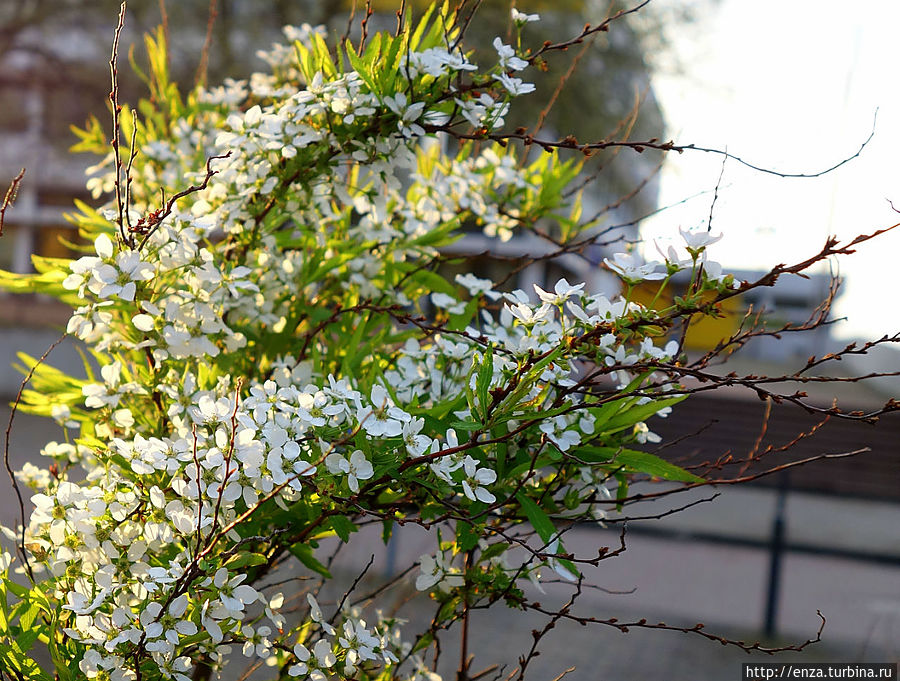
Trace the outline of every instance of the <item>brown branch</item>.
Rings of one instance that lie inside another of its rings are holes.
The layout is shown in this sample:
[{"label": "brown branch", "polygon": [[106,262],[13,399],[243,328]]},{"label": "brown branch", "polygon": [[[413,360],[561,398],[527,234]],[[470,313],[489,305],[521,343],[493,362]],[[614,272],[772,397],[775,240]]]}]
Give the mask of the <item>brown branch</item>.
[{"label": "brown branch", "polygon": [[207,83],[209,55],[212,41],[214,23],[218,15],[217,4],[217,0],[209,0],[208,18],[205,37],[201,52],[201,56],[195,78],[196,85],[205,87]]},{"label": "brown branch", "polygon": [[124,215],[126,227],[129,234],[133,231],[132,229],[130,215],[131,198],[132,172],[133,164],[138,152],[136,143],[137,135],[137,127],[136,110],[132,109],[131,114],[133,123],[132,128],[132,134],[130,143],[129,158],[125,171],[125,197],[124,202],[125,208]]},{"label": "brown branch", "polygon": [[353,21],[355,16],[357,5],[357,0],[352,0],[345,30],[340,39],[339,46],[343,47],[349,39],[351,33]]},{"label": "brown branch", "polygon": [[618,518],[603,519],[603,522],[612,524],[615,523],[624,523],[636,521],[655,520],[659,520],[678,513],[695,506],[713,501],[722,494],[717,492],[710,496],[695,500],[682,505],[657,514],[641,516],[625,516]]},{"label": "brown branch", "polygon": [[[719,196],[719,190],[724,176],[725,166],[728,160],[728,156],[726,155],[722,157],[722,162],[719,175],[715,186],[712,200],[710,206],[709,215],[707,225],[707,232],[711,232],[715,206]],[[727,155],[727,146],[725,151]]]},{"label": "brown branch", "polygon": [[609,17],[599,24],[595,26],[586,24],[579,35],[568,40],[557,43],[545,42],[542,47],[527,59],[528,62],[533,64],[536,60],[544,54],[551,51],[565,51],[570,47],[577,44],[581,44],[587,37],[599,32],[607,32],[611,24],[620,19],[626,16],[637,12],[650,3],[650,0],[646,0],[631,8],[618,11],[615,15]]},{"label": "brown branch", "polygon": [[118,102],[118,82],[117,59],[119,41],[124,25],[126,6],[127,2],[123,0],[121,4],[109,62],[111,83],[111,88],[108,98],[111,105],[112,125],[112,136],[110,142],[114,153],[115,173],[115,190],[117,210],[117,222],[121,239],[124,244],[130,244],[131,240],[125,229],[125,214],[127,210],[125,199],[122,195],[122,163],[120,151],[120,144],[121,126],[120,122],[121,108]]},{"label": "brown branch", "polygon": [[370,600],[376,596],[382,593],[404,579],[417,565],[417,563],[413,563],[396,575],[373,591],[365,595],[358,598],[350,604],[353,606],[360,605]]},{"label": "brown branch", "polygon": [[524,681],[527,668],[530,662],[539,654],[538,647],[541,641],[557,624],[562,619],[568,615],[575,602],[582,592],[582,578],[579,578],[575,590],[568,600],[558,611],[553,614],[545,625],[540,631],[536,630],[532,630],[532,644],[530,649],[527,654],[519,657],[519,665],[517,676],[514,670],[507,679],[511,680],[515,674],[515,681]]},{"label": "brown branch", "polygon": [[503,145],[511,141],[520,141],[527,147],[536,145],[547,151],[566,149],[580,152],[588,156],[595,151],[611,148],[629,148],[639,153],[649,149],[681,153],[688,151],[702,152],[722,156],[759,172],[785,178],[816,178],[830,173],[858,157],[874,137],[875,125],[873,120],[872,129],[855,153],[840,160],[825,169],[813,172],[784,172],[752,163],[741,157],[721,149],[690,144],[677,144],[673,141],[662,142],[655,138],[640,141],[626,140],[603,140],[581,144],[571,135],[561,140],[541,139],[525,132],[516,131],[509,133],[490,133],[483,130],[467,133],[456,130],[450,124],[436,125],[423,124],[423,128],[429,132],[444,132],[457,139],[478,141],[491,140]]},{"label": "brown branch", "polygon": [[398,37],[402,34],[403,30],[403,24],[404,16],[406,9],[406,0],[401,0],[399,9],[396,11],[397,23],[396,27],[395,36]]},{"label": "brown branch", "polygon": [[[619,208],[639,194],[652,180],[658,176],[662,169],[665,161],[663,157],[652,170],[637,184],[631,189],[595,212],[593,216],[585,222],[585,225],[591,225],[604,215]],[[585,187],[595,177],[589,177],[579,188],[579,190]],[[603,231],[609,231],[608,227]]]},{"label": "brown branch", "polygon": [[674,631],[697,635],[712,641],[727,645],[735,646],[747,652],[756,651],[771,655],[782,652],[798,652],[813,644],[820,642],[826,621],[821,612],[817,610],[817,614],[820,619],[820,624],[815,637],[798,644],[788,644],[783,646],[769,647],[764,646],[759,642],[751,643],[706,632],[702,623],[698,623],[691,627],[669,625],[664,622],[652,623],[643,618],[636,621],[622,622],[615,618],[603,619],[592,617],[577,616],[566,612],[549,610],[543,607],[539,603],[523,602],[522,607],[542,613],[549,616],[572,621],[582,625],[597,624],[608,626],[617,629],[623,633],[628,633],[631,628],[639,628]]},{"label": "brown branch", "polygon": [[154,232],[158,229],[160,224],[171,214],[175,204],[179,199],[196,192],[202,191],[206,189],[211,178],[218,172],[211,169],[212,161],[230,157],[230,151],[222,155],[217,155],[209,157],[206,162],[206,175],[200,184],[191,186],[186,189],[175,194],[159,209],[141,218],[131,231],[144,237],[138,246],[138,250],[142,250]]},{"label": "brown branch", "polygon": [[359,573],[351,584],[344,593],[329,621],[330,624],[334,624],[337,618],[341,612],[345,603],[364,577],[373,564],[376,555],[373,553],[362,570]]},{"label": "brown branch", "polygon": [[468,649],[470,625],[470,607],[468,591],[468,572],[471,567],[472,555],[472,550],[466,551],[464,562],[464,579],[466,582],[464,586],[462,622],[462,630],[460,636],[460,661],[456,676],[457,681],[471,681],[468,671],[472,661],[468,653]]},{"label": "brown branch", "polygon": [[751,449],[746,458],[746,461],[740,470],[740,474],[744,474],[751,464],[758,459],[758,451],[767,432],[772,410],[773,400],[766,398],[763,420],[756,439]]},{"label": "brown branch", "polygon": [[27,554],[25,543],[25,534],[26,524],[24,504],[23,498],[9,460],[10,437],[14,421],[25,387],[31,379],[35,371],[47,358],[54,349],[67,337],[69,333],[63,333],[43,354],[29,371],[21,383],[14,401],[12,405],[8,423],[5,433],[4,452],[4,464],[17,497],[21,519],[21,530],[19,550],[30,579],[34,582],[33,572]]},{"label": "brown branch", "polygon": [[3,236],[3,228],[5,216],[7,209],[13,204],[17,197],[18,189],[27,169],[23,167],[10,183],[0,209],[0,236]]},{"label": "brown branch", "polygon": [[864,447],[852,451],[839,453],[830,453],[811,456],[803,459],[778,465],[757,473],[736,477],[705,480],[703,482],[687,483],[680,487],[663,490],[658,492],[638,493],[623,498],[604,501],[604,503],[615,504],[633,503],[650,499],[660,498],[691,489],[702,487],[718,485],[730,485],[743,484],[777,473],[793,468],[824,460],[847,458],[871,451],[870,447]]},{"label": "brown branch", "polygon": [[471,10],[463,22],[460,23],[459,16],[462,10],[462,6],[466,3],[462,2],[455,13],[454,22],[459,28],[459,34],[449,51],[453,52],[457,49],[463,40],[470,24],[481,5],[484,0],[475,0],[475,5]]},{"label": "brown branch", "polygon": [[359,45],[357,52],[359,54],[363,54],[368,34],[368,24],[369,20],[373,14],[372,0],[366,0],[365,14],[361,22],[361,35]]}]

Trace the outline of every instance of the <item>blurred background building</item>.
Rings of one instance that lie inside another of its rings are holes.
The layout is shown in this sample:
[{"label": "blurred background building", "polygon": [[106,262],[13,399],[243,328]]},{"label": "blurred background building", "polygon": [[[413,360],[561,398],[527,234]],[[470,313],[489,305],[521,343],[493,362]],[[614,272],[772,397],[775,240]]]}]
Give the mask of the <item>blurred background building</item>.
[{"label": "blurred background building", "polygon": [[[900,421],[887,416],[877,428],[861,422],[823,420],[796,407],[775,410],[767,420],[765,403],[737,388],[688,400],[671,419],[650,424],[664,441],[650,450],[684,465],[771,448],[770,464],[870,447],[864,455],[813,464],[722,493],[722,497],[660,521],[634,523],[627,554],[602,566],[594,578],[603,587],[632,594],[592,594],[587,599],[604,613],[692,623],[699,619],[732,635],[802,638],[815,634],[818,607],[830,618],[823,647],[809,659],[882,661],[900,658]],[[119,4],[114,0],[58,0],[0,5],[0,180],[5,184],[23,165],[28,171],[0,238],[0,269],[31,272],[30,254],[69,256],[78,237],[63,217],[75,200],[94,201],[84,188],[85,168],[96,160],[67,153],[75,139],[68,127],[107,110],[109,44]],[[175,77],[188,84],[204,76],[200,58],[214,7],[207,76],[212,84],[225,76],[242,77],[263,65],[250,54],[279,38],[282,24],[324,24],[333,34],[343,34],[350,4],[313,0],[163,2],[132,0],[122,43],[140,45],[140,35],[163,21],[168,28]],[[655,97],[645,51],[658,45],[660,23],[673,18],[651,12],[592,42],[543,125],[544,134],[572,133],[580,140],[605,138],[633,117],[630,139],[664,138],[662,110]],[[550,679],[571,663],[581,665],[572,679],[611,678],[738,678],[745,654],[684,636],[652,632],[594,634],[575,627],[553,640],[560,648],[542,658],[542,674]],[[606,254],[638,239],[641,219],[657,210],[659,155],[608,152],[592,161],[591,169],[604,168],[587,190],[584,215],[604,214],[599,226],[610,246],[527,267],[507,287],[527,289],[565,277],[611,293],[615,280],[599,266]],[[830,278],[823,274],[806,279],[783,278],[776,287],[758,290],[726,309],[722,318],[690,329],[685,348],[699,354],[735,332],[751,304],[769,326],[804,323],[829,292]],[[9,401],[22,379],[10,366],[19,350],[38,356],[56,339],[69,314],[65,308],[36,295],[0,296],[0,394]],[[812,332],[755,339],[725,369],[778,376],[839,347],[825,325]],[[543,15],[532,36],[576,34],[586,21],[597,24],[608,8],[587,0],[518,2],[518,8]],[[62,434],[46,421],[18,415],[10,451],[15,464],[36,459],[41,446]],[[480,276],[497,278],[512,261],[545,253],[548,244],[533,235],[514,238],[499,248],[506,259],[469,258],[468,267]],[[845,409],[875,410],[897,388],[895,383],[840,385],[839,404]],[[508,2],[485,2],[471,28],[472,44],[488,46],[494,35],[505,35]],[[529,639],[531,623],[497,630],[485,624],[487,646],[502,635],[502,645],[517,653]],[[896,356],[887,352],[843,362],[848,374],[898,369]],[[73,372],[82,364],[71,343],[55,350],[50,363]],[[540,90],[547,94],[575,54],[534,76]],[[480,254],[488,249],[487,238],[473,232],[454,246],[454,253]],[[615,530],[579,529],[579,542],[616,544]],[[804,385],[812,404],[830,406],[835,385]],[[122,101],[136,101],[143,88],[137,77],[121,77]],[[379,2],[372,22],[392,26],[394,3]],[[416,556],[416,538],[410,534],[390,550]],[[525,107],[510,127],[534,121],[540,111]],[[3,524],[15,522],[16,510],[9,503],[0,510]],[[738,279],[753,279],[760,273],[737,271]],[[488,47],[473,58],[493,59]],[[383,557],[386,570],[395,558]]]}]

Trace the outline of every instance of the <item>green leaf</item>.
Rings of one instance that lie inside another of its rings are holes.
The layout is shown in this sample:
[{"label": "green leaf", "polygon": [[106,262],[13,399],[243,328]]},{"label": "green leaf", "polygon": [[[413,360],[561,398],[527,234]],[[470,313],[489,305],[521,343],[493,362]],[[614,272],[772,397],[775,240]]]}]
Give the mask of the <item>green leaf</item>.
[{"label": "green leaf", "polygon": [[524,491],[518,491],[516,496],[526,516],[538,534],[545,543],[549,543],[556,534],[556,530],[551,520],[543,510],[535,502],[525,495]]},{"label": "green leaf", "polygon": [[373,55],[370,53],[373,47],[374,42],[380,42],[383,34],[379,33],[374,41],[367,46],[364,56],[360,57],[356,52],[351,42],[348,38],[345,43],[345,51],[352,67],[359,75],[373,93],[378,93],[378,88],[375,81],[372,76],[372,67]]},{"label": "green leaf", "polygon": [[128,53],[128,58],[130,66],[135,75],[144,83],[147,88],[151,87],[150,77],[140,67],[135,56],[135,51],[133,43],[129,48]]},{"label": "green leaf", "polygon": [[410,50],[420,51],[419,46],[424,33],[430,22],[432,17],[431,15],[438,6],[439,3],[435,2],[429,4],[418,23],[414,32],[410,40]]},{"label": "green leaf", "polygon": [[23,624],[24,631],[16,637],[16,643],[25,651],[29,651],[33,646],[36,641],[41,634],[41,629],[37,627],[32,628],[33,620],[27,626]]},{"label": "green leaf", "polygon": [[0,577],[0,639],[2,639],[9,630],[10,625],[7,607],[7,591],[6,586],[7,578],[3,577]]},{"label": "green leaf", "polygon": [[[351,248],[346,248],[339,254],[321,261],[316,258],[311,258],[311,263],[318,263],[314,270],[306,276],[306,282],[313,282],[321,281],[327,274],[351,261],[361,253],[370,250],[374,246],[374,242],[362,242]],[[332,314],[333,310],[326,310],[328,314],[326,318]]]},{"label": "green leaf", "polygon": [[0,670],[7,671],[15,679],[22,679],[28,681],[53,681],[51,677],[40,669],[37,664],[19,645],[16,641],[11,641],[10,645],[0,642]]},{"label": "green leaf", "polygon": [[21,599],[26,599],[29,593],[29,589],[15,582],[7,580],[6,583],[8,589]]},{"label": "green leaf", "polygon": [[489,408],[491,404],[491,400],[489,392],[491,381],[493,377],[493,350],[491,346],[488,346],[477,374],[476,381],[476,392],[483,422],[487,423],[489,415]]},{"label": "green leaf", "polygon": [[515,479],[531,469],[537,470],[553,464],[554,458],[548,453],[538,456],[532,464],[532,456],[522,451],[516,458],[515,463],[505,476],[509,479]]},{"label": "green leaf", "polygon": [[505,542],[498,542],[488,546],[485,550],[482,551],[477,562],[486,562],[493,558],[502,554],[510,548],[509,544]]},{"label": "green leaf", "polygon": [[471,431],[475,431],[483,427],[483,424],[472,421],[465,421],[457,420],[450,423],[450,427],[456,430]]},{"label": "green leaf", "polygon": [[456,612],[457,603],[459,602],[459,598],[451,598],[443,603],[435,617],[435,622],[440,623],[452,619]]},{"label": "green leaf", "polygon": [[[24,613],[20,616],[19,625],[24,629],[30,629],[42,610],[35,604],[31,604]],[[25,646],[26,649],[31,646]]]},{"label": "green leaf", "polygon": [[424,291],[433,292],[442,292],[455,297],[456,293],[455,287],[442,276],[429,270],[421,269],[410,275],[410,280],[420,285]]},{"label": "green leaf", "polygon": [[635,471],[672,481],[691,482],[705,482],[702,478],[660,458],[652,454],[636,450],[625,449],[616,458],[616,462],[623,463]]},{"label": "green leaf", "polygon": [[322,71],[327,80],[334,78],[337,74],[337,69],[331,57],[330,51],[322,35],[318,32],[313,32],[309,39],[315,60],[317,71]]},{"label": "green leaf", "polygon": [[357,531],[358,529],[354,523],[349,520],[345,515],[337,515],[330,518],[330,523],[335,532],[342,541],[346,543],[349,542],[350,534]]},{"label": "green leaf", "polygon": [[341,358],[342,373],[345,375],[355,375],[363,361],[372,355],[370,346],[373,341],[363,343],[362,339],[365,337],[371,338],[374,336],[377,340],[378,336],[366,333],[369,328],[369,322],[354,320],[356,322],[353,333],[346,346],[349,351]]},{"label": "green leaf", "polygon": [[540,378],[546,368],[566,351],[566,346],[562,345],[556,348],[545,357],[533,365],[520,380],[519,384],[504,399],[498,409],[498,412],[507,411],[519,403],[530,391],[533,386]]},{"label": "green leaf", "polygon": [[461,551],[470,551],[476,547],[481,536],[472,523],[460,520],[456,524],[456,541],[458,546]]},{"label": "green leaf", "polygon": [[423,234],[407,242],[407,247],[440,246],[445,246],[462,238],[462,235],[456,231],[460,228],[460,222],[456,219],[451,220],[431,229]]},{"label": "green leaf", "polygon": [[[48,649],[57,674],[59,678],[58,681],[73,681],[74,677],[73,672],[68,668],[71,661],[71,656],[67,654],[65,647],[58,644],[55,636],[51,635],[47,642]],[[59,628],[59,615],[54,611],[48,631],[57,631]]]},{"label": "green leaf", "polygon": [[[582,575],[573,562],[567,559],[563,558],[556,559],[560,565],[563,567],[576,578]],[[558,548],[558,550],[561,554],[565,551],[561,543]]]},{"label": "green leaf", "polygon": [[262,565],[269,561],[266,556],[260,553],[246,552],[240,552],[228,559],[222,566],[232,571],[241,568]]},{"label": "green leaf", "polygon": [[471,324],[479,308],[479,298],[470,299],[462,312],[458,314],[450,315],[447,327],[452,330],[461,331]]},{"label": "green leaf", "polygon": [[607,462],[624,468],[626,472],[641,473],[671,481],[688,482],[704,482],[703,478],[691,473],[676,465],[666,461],[653,454],[637,450],[625,448],[587,446],[575,448],[572,453],[576,458],[589,462]]},{"label": "green leaf", "polygon": [[289,547],[290,552],[298,558],[304,566],[328,579],[332,578],[331,574],[325,566],[314,557],[313,553],[313,549],[310,545],[303,543],[297,543]]},{"label": "green leaf", "polygon": [[388,44],[385,56],[381,65],[380,74],[381,94],[388,94],[394,92],[394,84],[399,74],[399,69],[397,65],[398,57],[405,41],[404,35],[400,35],[392,39],[387,37],[383,38]]},{"label": "green leaf", "polygon": [[[0,288],[13,293],[23,293],[27,294],[40,293],[53,297],[73,307],[77,307],[80,303],[77,292],[64,289],[62,283],[67,275],[67,268],[65,269],[57,269],[37,274],[19,274],[0,270]],[[33,256],[33,260],[37,257]]]},{"label": "green leaf", "polygon": [[[460,29],[451,18],[451,13],[455,11],[456,2],[452,10],[449,0],[445,0],[440,6],[439,15],[429,22],[427,14],[421,21],[423,25],[428,23],[428,30],[415,49],[422,51],[432,47],[443,46],[445,40],[449,44],[454,43],[459,35]],[[432,6],[437,7],[438,3],[434,2]]]},{"label": "green leaf", "polygon": [[410,652],[415,653],[428,647],[434,640],[434,635],[429,631],[421,635],[419,639],[418,639]]},{"label": "green leaf", "polygon": [[457,396],[437,404],[429,410],[427,415],[436,422],[435,426],[437,430],[442,430],[445,428],[438,423],[443,420],[451,412],[460,410],[466,398],[465,394],[460,392]]},{"label": "green leaf", "polygon": [[[595,425],[596,432],[603,434],[611,434],[632,427],[636,424],[647,419],[666,407],[677,404],[685,399],[686,395],[667,398],[655,399],[643,404],[636,404],[623,408],[599,428]],[[633,398],[634,402],[639,398]]]}]

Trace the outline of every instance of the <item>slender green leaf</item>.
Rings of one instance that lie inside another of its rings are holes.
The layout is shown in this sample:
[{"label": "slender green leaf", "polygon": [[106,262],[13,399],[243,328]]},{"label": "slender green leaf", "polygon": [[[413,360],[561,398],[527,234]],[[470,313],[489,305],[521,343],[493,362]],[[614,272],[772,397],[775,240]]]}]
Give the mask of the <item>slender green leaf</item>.
[{"label": "slender green leaf", "polygon": [[551,520],[541,508],[522,491],[516,492],[516,497],[523,511],[540,537],[545,543],[549,543],[556,534],[556,530]]},{"label": "slender green leaf", "polygon": [[290,546],[289,551],[298,558],[305,567],[329,579],[332,577],[328,569],[314,557],[312,547],[304,543],[297,543]]},{"label": "slender green leaf", "polygon": [[607,434],[614,433],[632,427],[636,424],[647,419],[666,407],[675,405],[684,400],[686,396],[683,395],[669,398],[655,399],[643,404],[636,404],[623,409],[599,428],[595,425],[595,429],[598,433]]},{"label": "slender green leaf", "polygon": [[266,556],[260,553],[242,552],[234,555],[225,562],[223,566],[230,570],[266,564],[268,560]]},{"label": "slender green leaf", "polygon": [[493,377],[493,350],[490,345],[486,350],[481,364],[478,370],[476,381],[476,393],[478,398],[480,413],[484,422],[487,422],[489,415],[489,409],[491,402],[489,392],[491,381]]},{"label": "slender green leaf", "polygon": [[703,479],[674,464],[668,462],[653,454],[633,449],[598,446],[576,447],[571,454],[581,460],[594,463],[601,462],[609,462],[632,473],[642,473],[672,481],[689,482],[703,482]]}]

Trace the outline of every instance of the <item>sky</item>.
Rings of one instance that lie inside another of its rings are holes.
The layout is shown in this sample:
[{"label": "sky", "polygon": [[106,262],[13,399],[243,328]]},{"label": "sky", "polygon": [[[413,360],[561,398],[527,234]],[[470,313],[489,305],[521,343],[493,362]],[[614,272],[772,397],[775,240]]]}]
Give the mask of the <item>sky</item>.
[{"label": "sky", "polygon": [[[900,4],[897,0],[862,0],[854,4],[829,0],[722,0],[697,21],[674,29],[669,37],[680,68],[662,62],[653,86],[666,117],[670,137],[677,142],[724,149],[756,165],[790,173],[816,173],[856,153],[871,132],[877,111],[874,137],[859,156],[832,173],[816,179],[786,179],[753,171],[727,161],[713,215],[712,232],[724,232],[724,239],[710,248],[710,257],[732,268],[761,268],[804,260],[819,250],[829,234],[846,239],[900,222],[888,201],[900,208],[900,84],[897,77]],[[836,266],[845,281],[835,314],[849,318],[832,329],[837,337],[872,337],[900,332],[895,274],[900,270],[900,227],[859,247],[855,255],[841,257]],[[708,189],[707,193],[646,222],[642,233],[645,239],[677,237],[677,228],[706,229],[713,192],[722,169],[722,157],[694,152],[670,156],[661,178],[660,205],[668,205]]]}]

